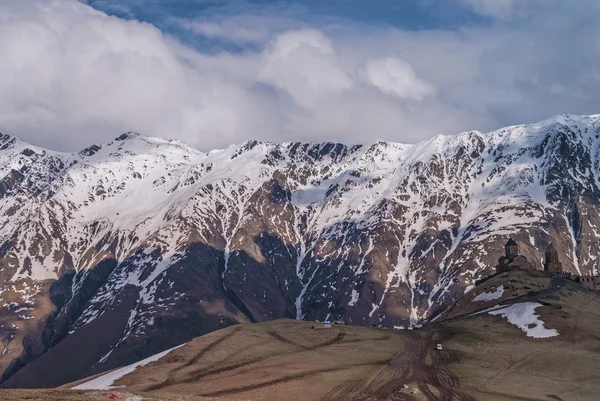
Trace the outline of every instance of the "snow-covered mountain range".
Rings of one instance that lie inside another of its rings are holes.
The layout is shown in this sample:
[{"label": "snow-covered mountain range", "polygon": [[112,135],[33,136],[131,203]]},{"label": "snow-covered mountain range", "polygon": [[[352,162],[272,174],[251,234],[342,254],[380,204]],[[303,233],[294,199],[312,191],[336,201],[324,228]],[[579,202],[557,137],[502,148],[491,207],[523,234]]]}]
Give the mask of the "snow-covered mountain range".
[{"label": "snow-covered mountain range", "polygon": [[489,133],[471,132],[435,138],[413,145],[384,142],[353,146],[331,143],[264,143],[253,141],[204,154],[178,141],[147,137],[133,133],[124,134],[107,144],[92,146],[76,154],[54,152],[36,147],[8,135],[0,135],[0,367],[9,383],[20,383],[18,369],[36,359],[49,363],[58,355],[72,365],[51,383],[70,380],[131,362],[229,324],[285,317],[342,320],[352,324],[400,325],[429,318],[444,310],[480,278],[491,273],[509,235],[521,243],[522,252],[541,268],[543,252],[551,240],[561,254],[561,262],[572,271],[586,274],[598,271],[600,217],[600,116],[561,115],[539,123],[505,128]]}]

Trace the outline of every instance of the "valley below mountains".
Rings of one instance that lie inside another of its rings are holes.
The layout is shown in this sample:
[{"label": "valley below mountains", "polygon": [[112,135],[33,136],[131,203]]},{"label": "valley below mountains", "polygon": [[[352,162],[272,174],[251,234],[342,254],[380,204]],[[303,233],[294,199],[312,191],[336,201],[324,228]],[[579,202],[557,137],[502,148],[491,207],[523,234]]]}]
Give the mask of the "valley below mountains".
[{"label": "valley below mountains", "polygon": [[6,134],[0,134],[0,367],[3,387],[53,387],[126,365],[191,340],[195,337],[239,323],[260,322],[281,318],[340,321],[352,325],[393,327],[430,320],[452,307],[478,280],[492,274],[509,236],[520,243],[521,253],[541,270],[544,251],[551,241],[558,251],[563,268],[577,275],[599,273],[600,189],[600,116],[561,115],[538,123],[509,127],[488,133],[472,132],[434,138],[409,145],[381,141],[353,146],[331,143],[266,143],[251,141],[205,154],[180,142],[127,133],[106,144],[93,145],[77,153],[61,153],[39,148]]}]

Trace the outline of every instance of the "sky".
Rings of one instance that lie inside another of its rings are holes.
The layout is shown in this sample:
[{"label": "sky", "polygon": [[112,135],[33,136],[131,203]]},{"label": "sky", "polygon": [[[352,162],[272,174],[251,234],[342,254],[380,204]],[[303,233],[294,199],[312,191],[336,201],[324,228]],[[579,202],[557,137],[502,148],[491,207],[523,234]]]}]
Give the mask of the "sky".
[{"label": "sky", "polygon": [[75,151],[95,143],[104,143],[127,131],[181,140],[204,152],[253,139],[268,141],[334,141],[352,144],[384,140],[413,143],[438,135],[473,130],[487,131],[510,125],[538,121],[559,113],[600,114],[600,1],[591,0],[249,0],[0,0],[0,130],[36,145],[63,151]]}]

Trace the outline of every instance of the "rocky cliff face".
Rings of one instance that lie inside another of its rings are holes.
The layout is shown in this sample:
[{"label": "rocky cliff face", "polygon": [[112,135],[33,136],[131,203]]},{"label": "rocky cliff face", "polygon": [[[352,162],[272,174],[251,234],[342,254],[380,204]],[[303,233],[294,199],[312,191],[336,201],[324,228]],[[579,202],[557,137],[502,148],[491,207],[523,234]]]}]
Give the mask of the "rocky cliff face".
[{"label": "rocky cliff face", "polygon": [[[489,133],[470,132],[454,136],[440,136],[412,146],[380,141],[363,147],[328,143],[262,143],[254,141],[205,154],[178,142],[127,133],[107,144],[92,146],[76,154],[57,153],[35,147],[7,135],[0,136],[0,366],[6,385],[34,386],[53,385],[128,363],[223,326],[282,317],[342,320],[352,324],[380,324],[391,326],[422,320],[441,312],[482,277],[492,272],[508,235],[521,243],[521,251],[540,269],[545,248],[551,240],[560,253],[563,266],[576,273],[597,272],[600,195],[600,116],[581,117],[562,115],[540,123],[506,128]],[[59,372],[43,370],[58,358],[71,368]]]}]

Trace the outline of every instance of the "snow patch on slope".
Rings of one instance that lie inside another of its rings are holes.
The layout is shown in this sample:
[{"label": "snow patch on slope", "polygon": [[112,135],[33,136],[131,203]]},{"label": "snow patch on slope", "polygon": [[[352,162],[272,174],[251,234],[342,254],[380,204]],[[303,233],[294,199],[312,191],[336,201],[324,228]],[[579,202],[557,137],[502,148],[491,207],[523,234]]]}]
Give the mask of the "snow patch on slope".
[{"label": "snow patch on slope", "polygon": [[487,293],[487,292],[482,293],[477,296],[473,299],[473,302],[482,302],[494,300],[501,298],[504,292],[504,287],[505,286],[501,285],[495,291]]},{"label": "snow patch on slope", "polygon": [[71,389],[78,390],[106,390],[118,388],[121,386],[113,386],[114,382],[120,379],[126,375],[133,372],[137,367],[144,366],[150,363],[158,360],[170,353],[172,351],[181,347],[186,344],[183,344],[167,350],[135,363],[108,373],[87,382],[85,382],[74,387]]},{"label": "snow patch on slope", "polygon": [[508,322],[516,326],[526,333],[527,337],[538,338],[547,338],[554,337],[559,335],[558,331],[554,329],[548,329],[544,327],[544,322],[539,319],[539,315],[535,314],[535,309],[542,306],[541,304],[532,302],[527,302],[523,303],[518,303],[502,308],[489,311],[487,313],[491,315],[500,315],[506,318]]}]

